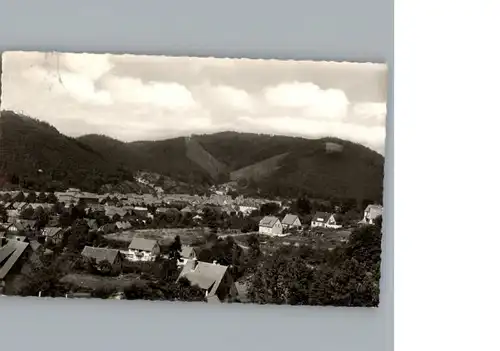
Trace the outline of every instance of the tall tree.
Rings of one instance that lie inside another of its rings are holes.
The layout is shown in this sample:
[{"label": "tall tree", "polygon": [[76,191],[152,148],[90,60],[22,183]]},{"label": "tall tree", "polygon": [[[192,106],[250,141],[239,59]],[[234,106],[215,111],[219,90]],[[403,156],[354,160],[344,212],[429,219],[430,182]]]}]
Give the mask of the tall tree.
[{"label": "tall tree", "polygon": [[25,202],[30,203],[35,203],[37,200],[37,196],[35,192],[34,191],[30,191],[25,200]]},{"label": "tall tree", "polygon": [[173,242],[169,245],[168,251],[168,255],[169,259],[172,259],[179,260],[181,257],[182,244],[179,235],[176,235]]},{"label": "tall tree", "polygon": [[0,222],[7,222],[8,218],[8,214],[6,209],[4,205],[0,204]]}]

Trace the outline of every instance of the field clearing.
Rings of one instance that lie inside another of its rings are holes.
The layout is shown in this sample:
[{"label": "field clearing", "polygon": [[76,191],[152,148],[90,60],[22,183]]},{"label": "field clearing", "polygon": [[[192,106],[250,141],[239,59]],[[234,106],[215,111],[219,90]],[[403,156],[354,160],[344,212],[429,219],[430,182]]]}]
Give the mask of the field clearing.
[{"label": "field clearing", "polygon": [[139,275],[135,274],[130,274],[117,277],[106,277],[88,274],[68,274],[61,279],[61,282],[68,283],[81,288],[86,289],[90,289],[92,290],[106,288],[119,289],[123,289],[130,286],[135,283],[136,284],[145,284],[145,281],[139,279]]},{"label": "field clearing", "polygon": [[351,231],[347,229],[341,230],[333,230],[324,232],[322,236],[316,233],[308,232],[300,234],[292,234],[282,237],[272,237],[260,236],[261,247],[270,249],[277,248],[281,246],[317,246],[325,248],[334,248],[349,238]]},{"label": "field clearing", "polygon": [[142,238],[157,240],[160,245],[167,245],[174,239],[176,235],[179,235],[182,243],[186,245],[190,245],[200,240],[204,239],[205,235],[209,233],[208,228],[165,228],[163,229],[148,229],[124,231],[123,232],[108,234],[104,236],[106,239],[119,241],[130,242],[136,236]]}]

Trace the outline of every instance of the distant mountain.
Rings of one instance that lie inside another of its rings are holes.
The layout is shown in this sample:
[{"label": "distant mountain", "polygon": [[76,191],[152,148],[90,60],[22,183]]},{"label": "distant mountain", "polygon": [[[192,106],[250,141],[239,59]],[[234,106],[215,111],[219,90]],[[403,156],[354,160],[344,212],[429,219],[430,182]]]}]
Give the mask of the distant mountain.
[{"label": "distant mountain", "polygon": [[295,137],[229,132],[199,135],[155,141],[122,142],[103,135],[87,135],[77,138],[71,138],[63,135],[47,123],[11,112],[4,111],[0,120],[0,172],[9,179],[13,174],[30,178],[34,183],[47,182],[74,186],[93,190],[120,184],[133,182],[133,174],[138,171],[152,172],[167,178],[170,189],[188,188],[195,192],[201,192],[212,184],[236,180],[243,191],[252,191],[271,196],[295,197],[304,192],[314,197],[328,199],[332,197],[379,201],[382,196],[384,161],[383,156],[361,145],[334,138],[327,138],[315,140]]}]

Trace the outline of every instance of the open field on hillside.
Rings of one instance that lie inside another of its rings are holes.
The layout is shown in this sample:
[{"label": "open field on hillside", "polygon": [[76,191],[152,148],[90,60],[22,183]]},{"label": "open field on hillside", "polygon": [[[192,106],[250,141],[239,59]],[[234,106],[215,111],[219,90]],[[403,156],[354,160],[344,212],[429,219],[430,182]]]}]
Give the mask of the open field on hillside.
[{"label": "open field on hillside", "polygon": [[264,251],[276,249],[283,246],[297,246],[306,245],[325,248],[333,248],[349,238],[351,231],[350,229],[341,229],[339,230],[328,230],[323,233],[323,235],[316,235],[310,232],[302,233],[290,234],[286,236],[279,237],[275,236],[273,237],[256,233],[252,233],[233,235],[233,237],[238,244],[244,248],[246,248],[248,244],[248,237],[253,234],[257,234],[260,242],[261,247]]},{"label": "open field on hillside", "polygon": [[241,178],[248,179],[252,178],[255,179],[259,179],[267,176],[273,173],[277,169],[279,168],[279,164],[282,159],[288,155],[288,153],[284,153],[279,155],[278,155],[254,164],[235,171],[230,173],[230,179],[233,180],[243,179]]},{"label": "open field on hillside", "polygon": [[104,235],[106,239],[119,241],[130,242],[136,236],[149,239],[157,240],[160,245],[167,245],[174,239],[176,235],[179,235],[182,243],[188,245],[203,239],[209,231],[205,228],[167,228],[163,229],[153,229],[133,230]]}]

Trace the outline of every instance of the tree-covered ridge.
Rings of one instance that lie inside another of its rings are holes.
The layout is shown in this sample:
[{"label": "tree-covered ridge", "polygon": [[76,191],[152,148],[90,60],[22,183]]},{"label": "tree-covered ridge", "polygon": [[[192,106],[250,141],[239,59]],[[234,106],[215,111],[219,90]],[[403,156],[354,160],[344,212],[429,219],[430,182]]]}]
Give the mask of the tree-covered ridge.
[{"label": "tree-covered ridge", "polygon": [[[335,138],[309,139],[296,137],[232,132],[199,135],[195,135],[190,138],[197,146],[189,148],[185,137],[156,141],[122,142],[103,135],[88,135],[77,138],[71,138],[63,135],[48,123],[4,110],[0,124],[0,131],[2,135],[0,169],[4,177],[10,178],[13,174],[28,177],[31,184],[48,184],[70,186],[96,191],[106,184],[120,184],[125,181],[133,181],[132,174],[140,170],[156,173],[187,185],[194,191],[204,191],[210,185],[228,181],[231,174],[249,175],[240,185],[245,191],[272,196],[295,197],[300,193],[307,193],[312,197],[325,199],[344,198],[381,202],[383,189],[384,157],[376,152],[358,144]],[[334,142],[342,146],[342,151],[326,152],[326,142]],[[260,178],[248,179],[258,173]]]},{"label": "tree-covered ridge", "polygon": [[96,190],[102,185],[108,183],[116,183],[133,179],[132,173],[127,169],[109,161],[107,156],[97,151],[87,144],[59,133],[57,129],[45,122],[7,111],[2,111],[0,122],[1,137],[0,144],[0,171],[2,176],[10,178],[16,177],[20,180],[25,182],[26,188],[38,184],[45,184],[49,187],[56,188],[60,187],[77,186],[91,190]]}]

